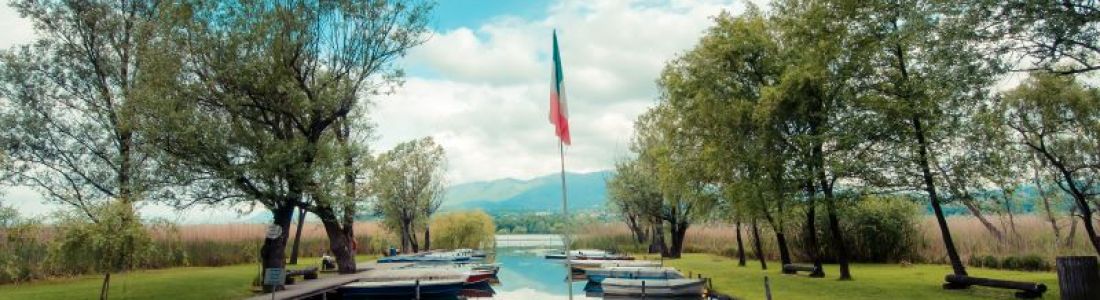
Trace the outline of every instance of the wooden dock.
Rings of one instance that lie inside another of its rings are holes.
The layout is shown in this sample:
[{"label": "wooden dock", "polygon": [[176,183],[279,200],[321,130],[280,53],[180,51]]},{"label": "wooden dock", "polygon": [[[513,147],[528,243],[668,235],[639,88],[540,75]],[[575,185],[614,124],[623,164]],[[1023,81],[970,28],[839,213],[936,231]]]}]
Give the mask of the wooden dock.
[{"label": "wooden dock", "polygon": [[387,274],[389,269],[411,265],[404,263],[394,263],[380,264],[373,262],[367,263],[359,263],[356,268],[363,271],[353,274],[343,274],[326,276],[313,280],[296,280],[294,285],[286,285],[284,290],[277,291],[273,295],[269,293],[258,294],[252,297],[247,300],[268,300],[272,299],[281,300],[285,300],[302,299],[317,296],[333,291],[343,285],[354,282],[364,280],[369,280]]}]

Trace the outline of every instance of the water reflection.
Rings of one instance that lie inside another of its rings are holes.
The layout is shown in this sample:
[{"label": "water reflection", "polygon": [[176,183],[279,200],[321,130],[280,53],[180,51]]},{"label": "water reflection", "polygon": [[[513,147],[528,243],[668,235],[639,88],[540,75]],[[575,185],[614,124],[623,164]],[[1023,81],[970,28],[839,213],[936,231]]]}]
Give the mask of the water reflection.
[{"label": "water reflection", "polygon": [[498,276],[500,283],[492,286],[494,294],[489,297],[469,296],[468,299],[512,299],[535,300],[558,300],[569,299],[570,289],[573,294],[573,299],[602,299],[598,297],[589,297],[584,290],[586,281],[575,279],[571,285],[567,282],[568,271],[562,260],[546,260],[539,251],[511,250],[502,250],[496,254],[496,262],[501,265],[501,270]]}]

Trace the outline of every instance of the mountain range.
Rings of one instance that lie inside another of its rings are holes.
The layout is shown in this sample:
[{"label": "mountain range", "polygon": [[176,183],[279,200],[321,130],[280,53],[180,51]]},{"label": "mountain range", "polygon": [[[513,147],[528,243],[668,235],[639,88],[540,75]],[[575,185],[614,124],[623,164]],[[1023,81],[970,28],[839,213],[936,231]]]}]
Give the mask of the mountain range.
[{"label": "mountain range", "polygon": [[[550,174],[527,180],[514,179],[510,178],[466,183],[452,186],[447,189],[441,209],[443,211],[479,209],[489,212],[515,211],[534,212],[559,212],[561,208],[561,174]],[[613,171],[598,171],[587,173],[566,173],[567,196],[570,210],[602,209],[606,207],[606,180],[613,175]]]}]

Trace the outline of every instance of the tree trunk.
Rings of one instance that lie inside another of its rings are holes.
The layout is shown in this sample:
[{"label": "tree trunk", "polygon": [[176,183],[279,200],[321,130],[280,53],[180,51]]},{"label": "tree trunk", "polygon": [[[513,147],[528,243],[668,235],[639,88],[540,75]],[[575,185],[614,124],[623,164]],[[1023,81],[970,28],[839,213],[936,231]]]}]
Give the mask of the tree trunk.
[{"label": "tree trunk", "polygon": [[346,230],[350,230],[350,227],[341,226],[336,220],[333,214],[319,216],[324,227],[330,243],[330,250],[335,258],[338,272],[342,274],[351,274],[356,272],[357,267],[355,262],[354,253],[351,248],[351,240],[349,240]]},{"label": "tree trunk", "polygon": [[742,267],[746,266],[746,257],[743,248],[741,221],[737,221],[735,229],[736,233],[737,247],[737,253],[739,261],[738,265]]},{"label": "tree trunk", "polygon": [[1075,238],[1077,227],[1077,216],[1075,212],[1076,208],[1071,208],[1069,213],[1070,217],[1070,228],[1063,246],[1067,247],[1072,247]]},{"label": "tree trunk", "polygon": [[[807,250],[813,262],[814,270],[809,276],[812,277],[824,277],[821,255],[817,239],[815,201],[811,198],[807,204],[808,206],[806,215],[805,236],[807,246]],[[809,188],[809,192],[813,193],[812,188]]]},{"label": "tree trunk", "polygon": [[413,253],[419,253],[420,251],[419,243],[417,237],[415,230],[412,226],[411,224],[410,224],[407,230],[408,232],[409,240],[411,248]]},{"label": "tree trunk", "polygon": [[[291,206],[285,206],[272,209],[273,217],[273,224],[282,229],[280,235],[273,239],[265,238],[264,242],[261,248],[262,265],[264,269],[271,268],[285,268],[285,252],[289,228],[295,207]],[[274,286],[264,286],[264,292],[270,292],[273,290]]]},{"label": "tree trunk", "polygon": [[829,225],[836,251],[839,267],[839,280],[851,280],[852,278],[849,268],[849,264],[848,251],[839,224],[832,192],[827,187],[826,192],[826,202]]},{"label": "tree trunk", "polygon": [[296,231],[291,252],[290,260],[288,264],[295,265],[297,264],[300,248],[300,241],[302,230],[303,230],[305,214],[306,210],[303,208],[298,209],[299,216],[297,224]]},{"label": "tree trunk", "polygon": [[100,300],[104,300],[108,299],[109,289],[110,283],[109,285],[110,279],[110,272],[106,272],[101,287]]},{"label": "tree trunk", "polygon": [[911,120],[918,145],[918,163],[921,170],[925,188],[934,211],[943,241],[951,264],[955,275],[967,275],[966,270],[957,251],[953,240],[937,194],[933,177],[929,165],[929,160],[927,151],[928,145],[924,135],[920,117],[915,114]]},{"label": "tree trunk", "polygon": [[423,250],[426,251],[431,251],[430,227],[430,225],[426,226],[425,225],[424,241],[424,245]]},{"label": "tree trunk", "polygon": [[668,257],[673,258],[681,258],[685,236],[686,236],[686,232],[690,224],[684,221],[681,221],[671,224],[672,244],[671,250]]},{"label": "tree trunk", "polygon": [[756,220],[753,220],[751,224],[753,236],[754,247],[754,251],[758,260],[759,260],[762,270],[766,270],[767,266],[765,258],[762,249],[762,245],[759,233],[759,229]]},{"label": "tree trunk", "polygon": [[1042,182],[1038,166],[1033,168],[1034,182],[1036,186],[1036,189],[1042,201],[1046,216],[1052,227],[1052,230],[1056,241],[1062,240],[1061,232],[1057,222],[1057,220],[1051,207],[1050,198],[1043,188]]},{"label": "tree trunk", "polygon": [[667,257],[669,253],[668,252],[668,248],[665,241],[665,237],[663,227],[663,221],[657,220],[652,227],[653,232],[651,241],[650,248],[651,253],[660,253],[662,257]]},{"label": "tree trunk", "polygon": [[[791,264],[790,252],[787,244],[786,239],[781,226],[778,226],[777,222],[769,212],[765,211],[765,215],[766,219],[773,229],[776,237],[777,245],[779,249],[780,253],[781,265]],[[786,273],[786,270],[782,271]]]},{"label": "tree trunk", "polygon": [[1003,235],[1001,231],[985,217],[981,211],[973,201],[972,199],[964,199],[960,201],[983,226],[985,229],[999,241],[1003,241]]}]

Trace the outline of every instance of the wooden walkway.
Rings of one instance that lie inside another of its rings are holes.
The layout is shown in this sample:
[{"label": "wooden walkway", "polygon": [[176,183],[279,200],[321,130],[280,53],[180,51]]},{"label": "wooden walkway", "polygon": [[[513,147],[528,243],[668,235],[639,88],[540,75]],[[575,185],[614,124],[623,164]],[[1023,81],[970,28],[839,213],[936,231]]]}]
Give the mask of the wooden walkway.
[{"label": "wooden walkway", "polygon": [[341,286],[349,283],[371,278],[386,274],[388,269],[410,265],[400,263],[378,264],[374,262],[367,263],[359,263],[356,268],[363,271],[353,274],[345,274],[326,276],[313,280],[302,280],[298,277],[294,285],[286,285],[284,290],[275,292],[274,296],[270,293],[264,293],[248,298],[248,300],[268,300],[272,299],[283,300],[302,299],[321,295],[334,290]]}]

